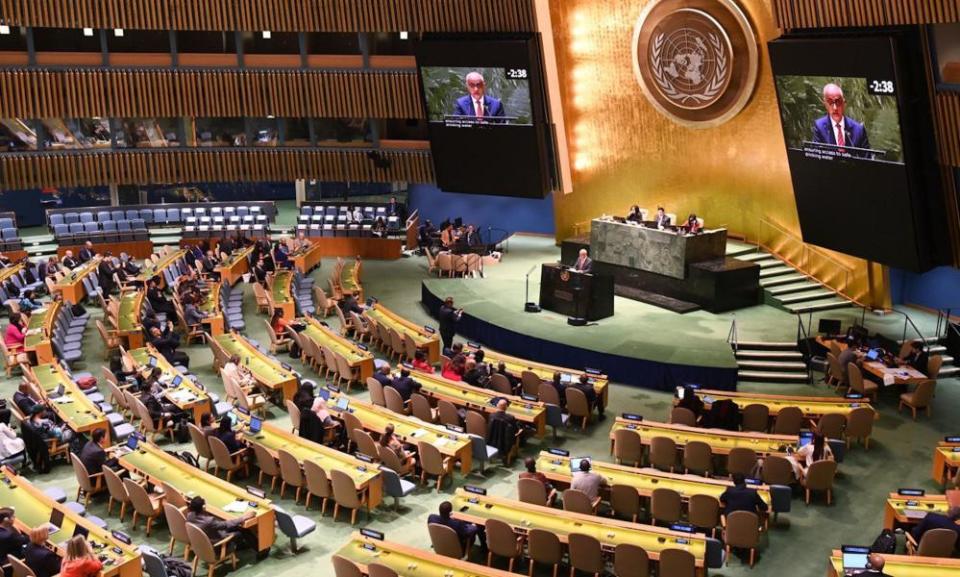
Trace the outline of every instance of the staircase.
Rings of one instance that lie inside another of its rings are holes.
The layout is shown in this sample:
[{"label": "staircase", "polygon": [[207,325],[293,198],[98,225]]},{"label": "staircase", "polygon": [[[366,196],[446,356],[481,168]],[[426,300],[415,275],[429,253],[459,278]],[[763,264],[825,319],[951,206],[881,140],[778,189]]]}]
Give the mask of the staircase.
[{"label": "staircase", "polygon": [[764,302],[791,313],[805,313],[847,308],[854,306],[851,302],[831,288],[820,283],[815,279],[798,270],[771,254],[748,245],[743,245],[727,255],[743,261],[757,263],[760,267],[760,284],[764,294]]},{"label": "staircase", "polygon": [[739,341],[734,351],[738,368],[738,380],[745,382],[798,383],[808,383],[810,377],[807,367],[795,342],[765,342]]}]

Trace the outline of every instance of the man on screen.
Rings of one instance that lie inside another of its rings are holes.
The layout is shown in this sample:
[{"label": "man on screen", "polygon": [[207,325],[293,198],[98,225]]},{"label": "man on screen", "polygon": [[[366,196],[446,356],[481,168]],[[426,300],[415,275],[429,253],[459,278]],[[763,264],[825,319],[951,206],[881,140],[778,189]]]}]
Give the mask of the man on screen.
[{"label": "man on screen", "polygon": [[[826,109],[827,115],[816,120],[813,132],[813,141],[840,147],[848,146],[856,148],[870,148],[868,136],[863,124],[845,116],[845,100],[841,86],[831,83],[824,86],[823,91],[823,102]],[[838,148],[839,152],[844,152],[844,148]],[[854,151],[854,155],[863,156],[863,153],[858,154]]]},{"label": "man on screen", "polygon": [[502,102],[498,99],[485,95],[485,78],[478,72],[474,71],[467,74],[465,81],[469,94],[456,99],[454,114],[460,116],[472,116],[479,120],[490,117],[503,117],[505,113]]}]

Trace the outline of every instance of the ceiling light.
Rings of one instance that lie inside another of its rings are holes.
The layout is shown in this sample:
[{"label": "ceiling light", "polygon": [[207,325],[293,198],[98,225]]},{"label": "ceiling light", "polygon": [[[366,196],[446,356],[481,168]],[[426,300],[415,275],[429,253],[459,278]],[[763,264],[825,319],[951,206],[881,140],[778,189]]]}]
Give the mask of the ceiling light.
[{"label": "ceiling light", "polygon": [[83,28],[83,35],[87,37],[92,37],[94,34],[94,30],[91,28]]},{"label": "ceiling light", "polygon": [[10,33],[10,27],[7,25],[0,25],[0,35],[9,35]]},{"label": "ceiling light", "polygon": [[408,31],[400,31],[399,35],[401,40],[406,40],[409,38],[409,34]]},{"label": "ceiling light", "polygon": [[271,31],[267,30],[263,30],[265,31],[262,31],[262,38],[265,39],[271,39],[272,35]]},{"label": "ceiling light", "polygon": [[124,30],[121,28],[117,28],[113,30],[115,37],[123,37],[124,35]]}]

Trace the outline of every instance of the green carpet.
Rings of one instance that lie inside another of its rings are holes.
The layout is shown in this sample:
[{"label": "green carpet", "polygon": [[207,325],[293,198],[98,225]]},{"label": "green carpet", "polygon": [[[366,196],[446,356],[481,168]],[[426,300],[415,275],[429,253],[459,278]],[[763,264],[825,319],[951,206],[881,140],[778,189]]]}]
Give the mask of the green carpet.
[{"label": "green carpet", "polygon": [[[711,571],[711,575],[733,576],[764,575],[807,577],[823,574],[829,550],[842,544],[869,544],[880,530],[885,495],[899,487],[910,486],[941,492],[928,477],[933,445],[945,434],[960,433],[954,421],[960,401],[956,380],[944,380],[939,385],[933,417],[913,423],[908,416],[896,414],[895,398],[885,394],[878,405],[882,414],[876,425],[870,451],[854,448],[840,468],[833,507],[824,506],[822,497],[809,507],[794,498],[792,512],[780,516],[780,522],[762,537],[757,566],[752,571],[735,557],[726,568]],[[269,558],[257,563],[250,553],[241,554],[241,566],[235,573],[222,568],[217,575],[286,577],[303,574],[304,570],[332,576],[329,559],[354,530],[342,515],[338,522],[294,503],[288,492],[288,498],[276,501],[285,508],[318,521],[318,529],[300,542],[308,549],[294,558],[285,550],[286,540],[281,534]],[[425,519],[457,487],[466,483],[482,485],[495,495],[515,497],[518,464],[511,470],[495,466],[483,478],[475,474],[466,479],[457,474],[440,495],[424,487],[405,499],[399,513],[384,507],[374,512],[369,522],[361,515],[358,523],[386,533],[387,538],[422,548],[430,548]],[[700,312],[681,316],[654,310],[618,308],[618,316],[612,319],[623,332],[643,333],[642,340],[670,352],[688,346],[688,334],[700,332],[704,343],[714,338],[717,352],[722,348],[733,315],[712,315]],[[363,270],[365,290],[399,313],[419,323],[432,322],[419,304],[420,282],[427,277],[425,258],[409,258],[391,262],[366,262]],[[514,237],[502,264],[486,268],[487,279],[475,284],[508,287],[522,281],[524,273],[538,263],[560,257],[550,238]],[[796,318],[771,307],[759,306],[736,313],[741,339],[791,340],[796,336]],[[611,413],[627,411],[662,420],[667,417],[671,399],[669,395],[612,384],[610,400]],[[561,431],[562,439],[556,444],[576,454],[607,460],[610,419],[588,428],[587,432]],[[142,527],[131,531],[129,518],[122,525],[117,516],[107,517],[105,501],[97,500],[88,510],[106,519],[112,527],[130,532],[136,543],[146,542],[165,549],[169,535],[164,524],[158,525],[148,540]],[[183,349],[191,356],[191,368],[209,388],[222,394],[224,388],[212,371],[212,355],[205,346],[195,345]],[[100,373],[104,347],[91,320],[83,347],[86,362],[75,369]],[[77,487],[69,465],[57,465],[49,475],[29,477],[39,486],[61,486],[71,495]],[[265,326],[256,312],[252,291],[246,286],[244,308],[248,335],[265,344],[268,340]],[[822,386],[750,384],[740,389],[829,396],[833,391]],[[902,316],[868,318],[870,330],[882,330],[898,338],[903,325]],[[908,309],[921,329],[929,331],[936,318]],[[0,396],[10,398],[20,377],[2,379]],[[324,286],[333,262],[327,259],[314,275]],[[541,444],[535,440],[524,449],[526,455],[555,444],[549,438]],[[285,412],[273,407],[270,416],[277,424],[289,423]],[[283,359],[308,376],[312,372],[284,355]],[[470,281],[444,281],[476,291]],[[91,307],[94,318],[102,318],[101,310]],[[516,298],[516,314],[520,315],[521,298]],[[165,443],[164,448],[189,449]],[[358,399],[367,397],[366,392],[357,392]],[[517,570],[525,575],[526,563]],[[536,323],[532,315],[525,323]],[[531,325],[531,331],[544,329]]]}]

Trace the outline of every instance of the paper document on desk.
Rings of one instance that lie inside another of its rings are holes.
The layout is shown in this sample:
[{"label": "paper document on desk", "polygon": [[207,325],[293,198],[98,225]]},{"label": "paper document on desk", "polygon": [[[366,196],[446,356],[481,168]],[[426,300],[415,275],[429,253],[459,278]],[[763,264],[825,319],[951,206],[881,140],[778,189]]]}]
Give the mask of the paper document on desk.
[{"label": "paper document on desk", "polygon": [[883,376],[883,385],[888,386],[895,384],[895,375],[891,373],[887,372]]},{"label": "paper document on desk", "polygon": [[247,501],[240,500],[236,500],[228,504],[223,507],[223,511],[231,513],[244,513],[248,511],[250,507]]},{"label": "paper document on desk", "polygon": [[56,403],[59,404],[65,404],[73,402],[74,398],[70,395],[63,395],[52,400]]},{"label": "paper document on desk", "polygon": [[177,403],[188,403],[196,400],[196,396],[188,391],[182,390],[180,391],[174,391],[169,395],[172,400]]},{"label": "paper document on desk", "polygon": [[417,429],[411,433],[410,436],[412,438],[418,438],[426,435],[427,431],[423,429]]}]

